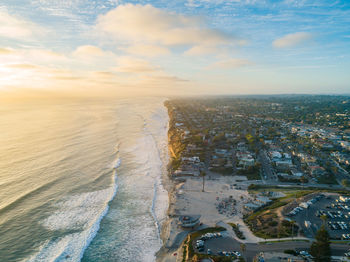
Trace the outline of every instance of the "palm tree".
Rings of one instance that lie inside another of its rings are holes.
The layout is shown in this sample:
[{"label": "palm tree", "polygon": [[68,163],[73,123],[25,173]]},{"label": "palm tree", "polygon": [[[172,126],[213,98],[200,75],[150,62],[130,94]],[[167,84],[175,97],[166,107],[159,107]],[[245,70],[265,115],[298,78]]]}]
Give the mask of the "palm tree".
[{"label": "palm tree", "polygon": [[292,241],[294,238],[294,225],[295,221],[292,220],[290,221],[292,233]]},{"label": "palm tree", "polygon": [[240,247],[242,253],[243,255],[246,250],[246,246],[243,242],[242,244],[241,242]]},{"label": "palm tree", "polygon": [[202,192],[205,192],[204,188],[205,184],[205,175],[206,175],[205,171],[201,171],[200,173],[200,177],[201,175],[203,179],[202,188]]},{"label": "palm tree", "polygon": [[323,226],[325,226],[326,225],[327,217],[326,215],[323,215],[319,218],[321,218],[323,222]]}]

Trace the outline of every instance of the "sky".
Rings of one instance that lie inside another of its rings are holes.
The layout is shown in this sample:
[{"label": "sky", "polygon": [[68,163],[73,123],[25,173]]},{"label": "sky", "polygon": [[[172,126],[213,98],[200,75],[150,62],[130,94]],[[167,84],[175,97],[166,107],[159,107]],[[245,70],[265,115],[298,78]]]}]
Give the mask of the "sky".
[{"label": "sky", "polygon": [[0,93],[32,93],[53,90],[64,93],[103,95],[176,95],[271,94],[339,94],[350,93],[350,1],[343,0],[192,0],[170,1],[166,0],[142,1],[107,0],[13,0],[0,2]]}]

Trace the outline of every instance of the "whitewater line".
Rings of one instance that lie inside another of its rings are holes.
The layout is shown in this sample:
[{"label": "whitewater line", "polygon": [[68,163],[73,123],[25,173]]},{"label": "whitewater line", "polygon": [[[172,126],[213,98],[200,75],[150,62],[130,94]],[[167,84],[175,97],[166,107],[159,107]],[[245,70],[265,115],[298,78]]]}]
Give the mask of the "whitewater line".
[{"label": "whitewater line", "polygon": [[154,220],[154,223],[156,227],[158,239],[159,239],[160,244],[162,244],[162,241],[160,235],[160,224],[157,217],[155,213],[155,205],[157,198],[157,191],[158,183],[157,179],[154,184],[154,192],[153,196],[152,203],[150,210],[151,213]]},{"label": "whitewater line", "polygon": [[110,202],[114,199],[117,193],[118,186],[117,181],[118,176],[117,175],[116,169],[121,165],[121,161],[120,158],[116,158],[118,159],[114,162],[113,171],[114,186],[112,195],[110,199],[106,204],[106,206],[104,210],[101,214],[100,216],[91,228],[92,229],[93,229],[95,225],[95,230],[90,231],[90,235],[87,240],[86,244],[82,249],[79,261],[81,261],[86,250],[96,236],[100,228],[100,224],[102,220],[107,214],[109,210],[109,206]]}]

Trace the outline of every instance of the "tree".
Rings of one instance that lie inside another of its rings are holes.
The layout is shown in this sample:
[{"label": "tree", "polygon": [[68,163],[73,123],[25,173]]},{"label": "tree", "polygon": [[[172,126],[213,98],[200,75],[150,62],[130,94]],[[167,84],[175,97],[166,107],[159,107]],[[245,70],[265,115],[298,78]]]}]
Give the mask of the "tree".
[{"label": "tree", "polygon": [[294,238],[294,227],[295,221],[291,220],[290,222],[292,235],[292,241]]},{"label": "tree", "polygon": [[200,173],[200,177],[201,175],[203,179],[202,188],[202,192],[206,191],[205,190],[204,188],[205,184],[205,177],[206,173],[203,171],[201,171]]},{"label": "tree", "polygon": [[349,187],[350,185],[350,181],[347,179],[343,179],[341,182],[341,184],[345,187]]},{"label": "tree", "polygon": [[314,261],[317,262],[330,262],[331,260],[331,253],[329,235],[324,225],[322,225],[322,227],[318,231],[315,238],[317,240],[312,243],[310,250],[311,255],[314,257]]},{"label": "tree", "polygon": [[323,222],[323,226],[325,226],[327,220],[327,216],[325,215],[323,215],[320,217]]},{"label": "tree", "polygon": [[241,242],[240,247],[242,254],[244,254],[246,250],[246,246],[243,242],[242,244]]}]

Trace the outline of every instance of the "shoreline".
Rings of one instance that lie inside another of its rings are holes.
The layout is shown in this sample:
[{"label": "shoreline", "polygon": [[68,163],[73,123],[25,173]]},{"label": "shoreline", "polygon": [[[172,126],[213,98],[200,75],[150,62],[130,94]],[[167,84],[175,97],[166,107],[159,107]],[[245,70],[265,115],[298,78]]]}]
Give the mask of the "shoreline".
[{"label": "shoreline", "polygon": [[166,248],[166,244],[168,240],[170,234],[171,220],[171,216],[172,214],[170,210],[174,204],[175,200],[173,196],[175,190],[174,185],[175,187],[174,181],[170,178],[171,166],[171,155],[172,153],[170,145],[169,133],[171,117],[169,113],[168,107],[166,106],[164,101],[164,107],[166,108],[168,116],[167,133],[167,162],[164,167],[164,171],[162,174],[160,183],[163,188],[167,191],[168,195],[168,206],[165,213],[165,219],[160,224],[160,229],[159,234],[160,232],[161,247],[155,254],[156,261],[163,261],[168,252]]},{"label": "shoreline", "polygon": [[[175,180],[171,175],[176,164],[176,156],[180,155],[182,150],[182,145],[177,136],[175,129],[175,122],[174,113],[165,100],[164,105],[167,109],[169,118],[167,137],[168,164],[161,181],[164,189],[168,191],[168,206],[165,219],[162,223],[160,236],[162,241],[162,246],[155,254],[156,262],[171,262],[182,261],[182,245],[188,234],[189,233],[197,230],[224,224],[229,227],[228,223],[236,223],[243,224],[243,217],[242,208],[243,204],[242,199],[246,200],[251,199],[246,188],[239,189],[233,189],[233,184],[241,184],[240,182],[246,180],[246,177],[238,176],[232,177],[219,175],[219,174],[207,171],[206,186],[204,193],[202,190],[202,178],[189,176],[185,177],[177,177]],[[181,215],[186,215],[188,214],[197,214],[201,215],[201,225],[194,230],[188,230],[179,228],[177,218]],[[230,215],[219,213],[217,208],[218,200],[227,199],[233,196],[239,202],[236,214]],[[240,241],[230,229],[232,237],[241,242],[256,242],[262,240],[254,236],[247,227],[244,234],[247,234],[248,241]]]}]

